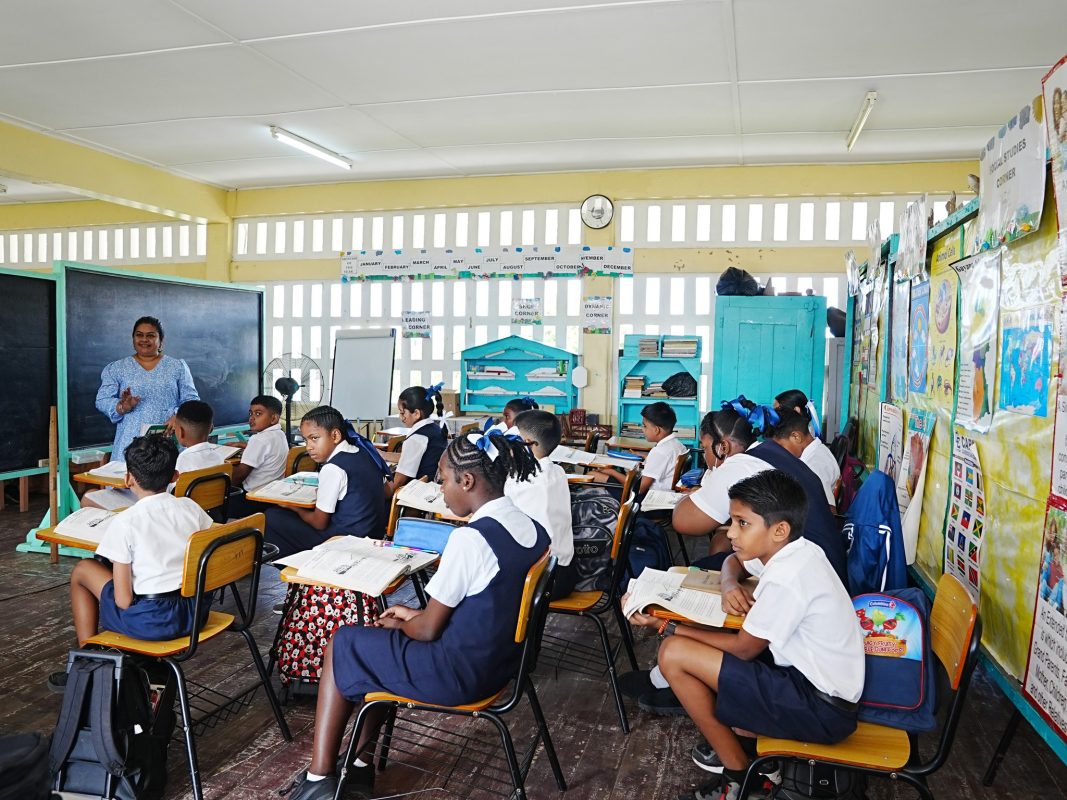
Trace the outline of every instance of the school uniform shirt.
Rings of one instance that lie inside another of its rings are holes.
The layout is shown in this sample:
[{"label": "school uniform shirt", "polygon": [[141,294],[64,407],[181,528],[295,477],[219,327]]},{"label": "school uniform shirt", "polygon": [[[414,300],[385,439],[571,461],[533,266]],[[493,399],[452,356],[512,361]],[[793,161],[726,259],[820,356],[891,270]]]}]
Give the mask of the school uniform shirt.
[{"label": "school uniform shirt", "polygon": [[212,520],[202,508],[189,498],[178,498],[165,492],[144,497],[112,519],[95,553],[115,563],[131,564],[134,593],[140,595],[170,592],[180,589],[186,546],[192,533],[212,527]]},{"label": "school uniform shirt", "polygon": [[754,593],[754,603],[741,626],[751,635],[766,640],[775,664],[795,667],[820,691],[848,702],[857,702],[864,688],[864,643],[851,600],[820,547],[802,537],[787,544],[764,564],[757,560],[746,564],[748,570],[760,578]]},{"label": "school uniform shirt", "polygon": [[538,460],[541,469],[524,482],[510,477],[504,486],[504,493],[518,509],[543,526],[551,537],[551,552],[556,556],[559,567],[569,566],[573,558],[574,549],[569,487],[566,474],[560,466],[546,457]]},{"label": "school uniform shirt", "polygon": [[834,489],[840,478],[840,468],[831,451],[820,439],[816,438],[803,451],[800,458],[819,478],[824,487],[828,505],[835,505]]},{"label": "school uniform shirt", "polygon": [[[465,598],[482,592],[498,573],[499,567],[496,555],[480,533],[468,525],[455,529],[450,535],[437,571],[426,586],[427,594],[453,609]],[[520,547],[528,548],[536,544],[537,534],[534,521],[516,506],[507,496],[483,504],[470,518],[470,524],[486,517],[496,520]]]},{"label": "school uniform shirt", "polygon": [[678,438],[674,432],[656,443],[646,456],[644,461],[643,478],[653,477],[651,489],[667,491],[673,491],[673,479],[677,458],[689,450]]},{"label": "school uniform shirt", "polygon": [[710,483],[713,472],[713,469],[707,468],[704,472],[701,477],[700,481],[699,486],[702,487]]},{"label": "school uniform shirt", "polygon": [[216,445],[206,441],[191,446],[181,451],[178,456],[175,469],[179,473],[188,472],[222,465],[225,460],[220,453]]},{"label": "school uniform shirt", "polygon": [[351,443],[344,441],[337,445],[325,463],[319,470],[316,507],[332,516],[326,533],[381,537],[384,527],[385,501],[383,487],[384,478],[370,455]]},{"label": "school uniform shirt", "polygon": [[437,464],[447,444],[447,440],[438,420],[432,419],[424,419],[416,423],[411,429],[402,445],[400,457],[396,467],[396,472],[409,478],[418,479],[425,476],[433,477],[437,471]]},{"label": "school uniform shirt", "polygon": [[241,456],[241,464],[250,467],[251,471],[245,479],[243,485],[246,492],[252,492],[283,476],[289,449],[288,441],[279,424],[275,424],[251,436]]},{"label": "school uniform shirt", "polygon": [[[753,456],[746,452],[731,455],[713,470],[707,471],[699,489],[689,495],[693,503],[706,515],[721,524],[728,524],[730,520],[730,503],[727,491],[733,484],[773,467],[767,462]],[[758,446],[758,442],[748,447],[749,452]]]}]

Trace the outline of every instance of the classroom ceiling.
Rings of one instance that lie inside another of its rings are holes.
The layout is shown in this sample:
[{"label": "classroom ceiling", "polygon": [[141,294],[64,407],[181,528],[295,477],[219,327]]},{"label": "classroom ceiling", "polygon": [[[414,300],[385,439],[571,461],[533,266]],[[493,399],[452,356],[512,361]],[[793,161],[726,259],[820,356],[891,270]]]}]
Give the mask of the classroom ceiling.
[{"label": "classroom ceiling", "polygon": [[[1067,2],[1057,0],[880,3],[833,0],[638,0],[628,2],[553,0],[318,0],[302,3],[260,0],[6,0],[0,34],[0,119],[227,188],[240,188],[356,180],[704,165],[882,162],[971,158],[997,127],[1040,90],[1040,78],[1067,49]],[[269,137],[268,126],[274,123],[353,159],[349,172],[291,149]],[[867,90],[880,96],[854,152],[846,153],[845,139]],[[46,199],[9,190],[0,202]]]}]

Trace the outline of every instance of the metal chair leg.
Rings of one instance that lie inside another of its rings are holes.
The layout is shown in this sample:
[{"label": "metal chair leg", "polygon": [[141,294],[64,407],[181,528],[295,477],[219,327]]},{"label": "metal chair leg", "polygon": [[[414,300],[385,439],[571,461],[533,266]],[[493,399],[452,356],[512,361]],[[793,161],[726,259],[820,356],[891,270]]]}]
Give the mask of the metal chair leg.
[{"label": "metal chair leg", "polygon": [[690,560],[684,540],[684,535],[675,531],[675,535],[684,566],[690,566]]},{"label": "metal chair leg", "polygon": [[1015,708],[1008,722],[1003,734],[991,759],[982,780],[983,785],[988,787],[993,785],[1000,765],[1006,755],[1018,728],[1023,718],[1021,713]]},{"label": "metal chair leg", "polygon": [[278,700],[270,683],[270,679],[257,646],[251,632],[246,629],[241,631],[251,653],[252,659],[258,673],[267,698],[280,730],[285,741],[292,741],[292,736],[285,719]]},{"label": "metal chair leg", "polygon": [[382,703],[378,703],[364,703],[356,715],[350,740],[346,753],[343,766],[339,775],[337,788],[333,800],[342,800],[349,770],[357,755],[357,745],[364,725],[366,712],[371,707]]},{"label": "metal chair leg", "polygon": [[488,712],[482,712],[480,716],[491,721],[497,728],[502,744],[515,789],[515,797],[522,800],[526,797],[524,781],[518,762],[510,732],[505,722],[495,714]]},{"label": "metal chair leg", "polygon": [[613,609],[614,615],[620,630],[621,637],[626,650],[631,669],[636,671],[638,668],[634,647],[634,641],[631,627],[623,615],[620,604],[616,603]]},{"label": "metal chair leg", "polygon": [[393,705],[387,714],[377,760],[377,767],[378,771],[384,771],[386,767],[397,713],[397,706]]},{"label": "metal chair leg", "polygon": [[613,656],[606,628],[602,620],[596,614],[585,614],[581,615],[592,620],[597,627],[603,649],[608,674],[619,716],[621,727],[624,733],[629,734],[629,725],[616,670]]},{"label": "metal chair leg", "polygon": [[203,800],[203,792],[200,780],[197,757],[196,753],[188,694],[184,676],[179,664],[168,658],[164,659],[176,677],[186,751],[190,774],[192,792],[195,800]]},{"label": "metal chair leg", "polygon": [[906,772],[896,772],[895,777],[907,783],[916,789],[918,796],[923,800],[934,800],[934,796],[929,787],[924,776],[918,776],[910,774]]},{"label": "metal chair leg", "polygon": [[558,788],[564,792],[568,788],[560,766],[541,706],[532,681],[527,683],[527,693],[533,714],[538,727],[543,746],[556,780]]}]

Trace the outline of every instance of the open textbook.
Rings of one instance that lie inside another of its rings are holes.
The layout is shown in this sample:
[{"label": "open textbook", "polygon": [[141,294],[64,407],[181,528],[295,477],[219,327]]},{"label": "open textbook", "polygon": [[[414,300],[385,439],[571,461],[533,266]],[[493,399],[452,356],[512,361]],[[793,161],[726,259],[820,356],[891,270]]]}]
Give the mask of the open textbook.
[{"label": "open textbook", "polygon": [[110,462],[90,470],[87,474],[103,478],[124,478],[127,473],[126,463],[123,461],[108,461]]},{"label": "open textbook", "polygon": [[682,493],[660,490],[649,490],[642,501],[641,506],[641,511],[653,511],[672,510],[686,495]]},{"label": "open textbook", "polygon": [[624,615],[628,617],[635,612],[643,611],[650,606],[659,606],[701,624],[718,627],[723,625],[727,616],[722,608],[720,595],[713,592],[683,588],[682,583],[686,578],[687,572],[666,572],[645,567],[639,577],[629,582],[627,602],[623,609]]},{"label": "open textbook", "polygon": [[280,479],[272,482],[252,492],[247,495],[250,500],[262,500],[275,502],[306,505],[315,503],[317,498],[317,485],[293,482],[288,479]]},{"label": "open textbook", "polygon": [[95,508],[80,508],[68,516],[55,527],[55,533],[75,539],[99,543],[111,522],[116,517],[118,512]]},{"label": "open textbook", "polygon": [[397,503],[400,505],[444,516],[455,516],[445,503],[440,484],[418,481],[409,481],[397,492]]},{"label": "open textbook", "polygon": [[397,578],[420,570],[433,563],[439,558],[439,554],[399,546],[373,539],[348,536],[326,542],[310,550],[290,555],[274,563],[297,567],[299,578],[340,587],[372,596],[379,596]]},{"label": "open textbook", "polygon": [[569,463],[587,466],[595,463],[598,466],[611,466],[625,470],[633,469],[636,465],[640,464],[640,459],[635,460],[630,457],[622,458],[605,454],[595,454],[560,445],[548,456],[554,463]]}]

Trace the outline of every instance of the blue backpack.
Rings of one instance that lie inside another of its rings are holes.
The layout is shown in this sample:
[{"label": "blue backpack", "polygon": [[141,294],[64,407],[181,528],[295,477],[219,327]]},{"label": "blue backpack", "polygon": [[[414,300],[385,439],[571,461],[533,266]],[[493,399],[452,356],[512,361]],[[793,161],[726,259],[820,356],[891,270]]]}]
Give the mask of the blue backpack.
[{"label": "blue backpack", "polygon": [[854,595],[870,592],[882,592],[901,589],[907,586],[906,562],[899,510],[894,483],[890,477],[881,471],[874,471],[866,480],[849,509],[843,531],[850,543],[847,565],[849,591]]},{"label": "blue backpack", "polygon": [[935,657],[930,644],[929,623],[930,603],[923,591],[917,588],[906,588],[891,592],[862,594],[853,598],[853,605],[864,636],[865,660],[865,680],[858,713],[859,720],[884,725],[916,733],[933,730],[936,726],[936,688]]},{"label": "blue backpack", "polygon": [[[636,520],[630,546],[629,559],[630,574],[634,577],[638,577],[646,567],[662,571],[669,569],[673,564],[666,541],[664,528],[640,514]],[[623,575],[621,590],[625,591],[629,576]]]}]

